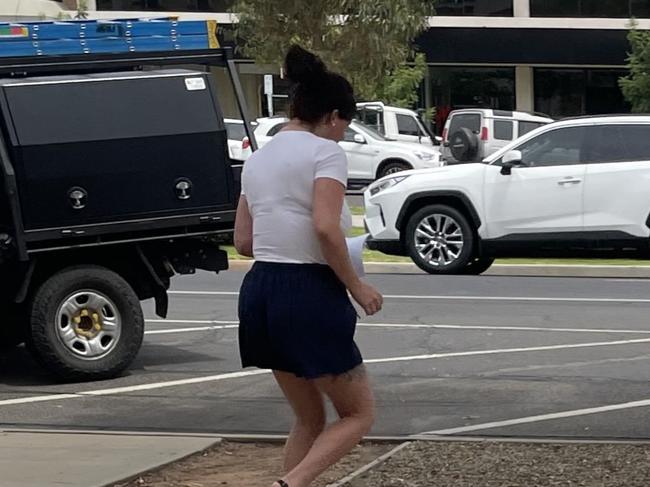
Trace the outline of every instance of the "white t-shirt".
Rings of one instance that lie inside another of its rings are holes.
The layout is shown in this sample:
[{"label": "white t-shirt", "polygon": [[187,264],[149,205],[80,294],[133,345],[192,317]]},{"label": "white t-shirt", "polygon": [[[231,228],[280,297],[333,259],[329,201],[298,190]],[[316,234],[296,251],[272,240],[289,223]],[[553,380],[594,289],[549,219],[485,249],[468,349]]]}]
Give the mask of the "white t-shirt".
[{"label": "white t-shirt", "polygon": [[[256,261],[291,263],[326,263],[315,232],[312,215],[314,182],[319,178],[331,178],[347,185],[348,168],[346,154],[338,144],[305,131],[280,131],[263,147],[251,155],[245,163],[242,175],[242,192],[246,197],[253,224],[253,254]],[[352,220],[348,206],[344,204],[341,219],[341,227],[345,233],[351,228]]]}]

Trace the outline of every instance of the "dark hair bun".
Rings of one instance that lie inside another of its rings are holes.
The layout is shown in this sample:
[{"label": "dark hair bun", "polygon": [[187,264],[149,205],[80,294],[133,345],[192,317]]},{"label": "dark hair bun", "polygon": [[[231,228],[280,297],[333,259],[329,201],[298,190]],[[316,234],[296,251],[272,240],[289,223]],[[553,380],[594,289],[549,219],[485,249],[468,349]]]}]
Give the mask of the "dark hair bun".
[{"label": "dark hair bun", "polygon": [[319,80],[327,71],[324,63],[319,57],[297,45],[292,45],[287,54],[285,60],[285,69],[287,76],[292,82],[308,84],[311,82]]}]

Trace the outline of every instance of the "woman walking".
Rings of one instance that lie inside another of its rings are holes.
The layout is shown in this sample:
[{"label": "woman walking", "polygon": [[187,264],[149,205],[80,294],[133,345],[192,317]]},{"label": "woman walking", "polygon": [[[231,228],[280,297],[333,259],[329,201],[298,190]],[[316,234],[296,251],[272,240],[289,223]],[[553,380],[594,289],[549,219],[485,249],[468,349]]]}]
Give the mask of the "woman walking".
[{"label": "woman walking", "polygon": [[[306,487],[320,474],[350,451],[370,429],[374,419],[374,401],[360,353],[354,341],[357,314],[347,293],[371,316],[381,309],[383,298],[375,289],[357,276],[352,266],[345,241],[345,232],[351,227],[351,216],[344,202],[348,168],[345,154],[338,144],[356,111],[353,89],[345,78],[328,70],[319,58],[297,46],[292,46],[285,59],[286,75],[293,83],[291,102],[291,121],[273,139],[246,161],[242,178],[242,193],[237,212],[235,232],[235,245],[239,253],[256,258],[242,285],[239,304],[239,339],[242,365],[270,369],[295,414],[295,421],[285,446],[284,475],[272,487]],[[326,426],[325,397],[332,402],[339,416],[338,421]]]}]

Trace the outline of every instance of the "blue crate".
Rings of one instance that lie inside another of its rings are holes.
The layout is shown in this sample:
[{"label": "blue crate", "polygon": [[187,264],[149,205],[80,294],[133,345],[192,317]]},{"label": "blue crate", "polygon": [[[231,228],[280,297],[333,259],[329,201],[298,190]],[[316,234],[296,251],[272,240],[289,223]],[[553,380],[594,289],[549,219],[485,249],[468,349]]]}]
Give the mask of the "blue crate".
[{"label": "blue crate", "polygon": [[99,38],[87,39],[81,42],[84,53],[122,53],[129,50],[127,42],[123,37],[115,37],[113,38]]},{"label": "blue crate", "polygon": [[118,19],[116,20],[80,20],[57,22],[0,23],[0,57],[39,55],[58,55],[88,53],[116,53],[132,51],[158,51],[204,49],[219,47],[211,21],[179,21],[171,19],[138,20],[134,19]]},{"label": "blue crate", "polygon": [[5,57],[13,57],[34,56],[38,54],[38,43],[31,41],[20,41],[16,40],[11,42],[4,42],[0,43],[0,56]]},{"label": "blue crate", "polygon": [[139,52],[174,50],[209,49],[209,40],[207,35],[195,35],[193,36],[160,36],[138,37],[128,38],[126,41],[130,51]]},{"label": "blue crate", "polygon": [[40,41],[37,43],[37,55],[56,55],[79,54],[85,54],[84,47],[79,39],[59,39],[57,40],[52,40]]}]

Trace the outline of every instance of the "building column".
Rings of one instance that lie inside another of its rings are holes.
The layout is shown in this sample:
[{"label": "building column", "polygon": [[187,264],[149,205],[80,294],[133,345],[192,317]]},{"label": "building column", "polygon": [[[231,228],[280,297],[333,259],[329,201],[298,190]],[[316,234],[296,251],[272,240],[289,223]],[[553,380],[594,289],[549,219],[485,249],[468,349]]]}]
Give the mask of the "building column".
[{"label": "building column", "polygon": [[530,0],[514,0],[513,5],[514,17],[530,17]]},{"label": "building column", "polygon": [[533,68],[529,66],[517,66],[515,69],[515,82],[516,104],[516,110],[521,111],[533,112],[535,107],[534,88],[534,77]]}]

